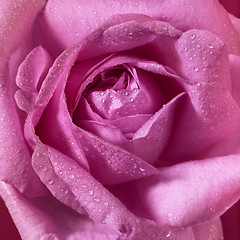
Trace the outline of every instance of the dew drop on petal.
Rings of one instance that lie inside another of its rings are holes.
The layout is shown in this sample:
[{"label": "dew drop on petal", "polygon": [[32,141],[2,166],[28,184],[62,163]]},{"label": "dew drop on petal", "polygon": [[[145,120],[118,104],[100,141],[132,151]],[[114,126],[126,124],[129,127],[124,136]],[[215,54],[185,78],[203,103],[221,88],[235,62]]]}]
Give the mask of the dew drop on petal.
[{"label": "dew drop on petal", "polygon": [[74,179],[75,177],[75,175],[74,174],[70,174],[69,177],[70,179]]},{"label": "dew drop on petal", "polygon": [[89,190],[89,194],[92,195],[94,194],[94,191],[93,190]]},{"label": "dew drop on petal", "polygon": [[199,71],[199,68],[197,67],[195,67],[193,68],[195,72]]},{"label": "dew drop on petal", "polygon": [[47,184],[51,185],[55,182],[51,179],[49,179],[48,181],[47,179]]},{"label": "dew drop on petal", "polygon": [[197,35],[193,34],[189,37],[193,40],[197,37],[195,36]]},{"label": "dew drop on petal", "polygon": [[95,196],[93,200],[95,200],[93,201],[97,203],[101,201],[100,198],[96,197]]}]

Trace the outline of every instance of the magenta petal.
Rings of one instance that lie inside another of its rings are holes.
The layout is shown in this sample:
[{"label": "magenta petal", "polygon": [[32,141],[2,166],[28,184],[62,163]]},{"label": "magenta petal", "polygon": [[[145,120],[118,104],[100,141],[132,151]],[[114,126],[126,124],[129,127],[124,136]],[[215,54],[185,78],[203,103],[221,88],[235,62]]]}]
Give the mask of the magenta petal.
[{"label": "magenta petal", "polygon": [[[31,33],[34,22],[38,14],[44,6],[46,2],[45,0],[39,0],[34,2],[32,1],[11,1],[1,2],[0,17],[1,15],[0,24],[0,33],[1,31],[0,45],[2,46],[1,59],[1,71],[5,61],[8,61],[12,54],[20,45],[22,49],[20,50],[21,53],[21,59],[24,55],[24,54],[21,50],[23,50],[31,48],[31,43],[29,37],[31,37]],[[18,63],[10,70],[16,71],[17,69]]]},{"label": "magenta petal", "polygon": [[129,142],[123,134],[121,130],[113,126],[101,123],[94,121],[80,121],[78,125],[80,127],[90,132],[103,139],[107,142],[117,145],[119,147],[129,150]]},{"label": "magenta petal", "polygon": [[166,168],[159,168],[160,172],[158,176],[153,176],[137,181],[135,186],[138,188],[138,196],[144,204],[144,207],[148,209],[153,219],[173,226],[184,227],[193,225],[203,223],[220,216],[239,199],[240,193],[239,187],[238,187],[240,179],[239,175],[240,167],[238,155],[230,155],[230,156],[187,162]]},{"label": "magenta petal", "polygon": [[6,204],[21,235],[22,239],[26,240],[41,239],[64,239],[68,240],[77,239],[95,240],[99,239],[103,240],[116,239],[118,235],[116,231],[113,230],[106,225],[94,223],[86,217],[77,213],[66,207],[51,196],[48,196],[36,198],[30,198],[25,196],[18,192],[15,188],[8,184],[1,182],[0,187],[0,192]]},{"label": "magenta petal", "polygon": [[[90,133],[80,129],[74,126],[74,131],[83,147],[82,147],[88,160],[91,170],[91,174],[101,182],[101,183],[110,185],[115,184],[121,183],[132,180],[141,178],[158,173],[158,170],[144,161],[140,158],[132,154],[117,146],[111,144],[105,141]],[[105,169],[105,171],[102,170]]]},{"label": "magenta petal", "polygon": [[168,45],[170,45],[166,39],[174,39],[179,36],[181,32],[173,27],[173,26],[165,22],[158,21],[142,15],[130,15],[125,16],[119,15],[114,18],[112,22],[106,22],[104,26],[91,34],[85,39],[83,47],[80,52],[78,60],[81,60],[96,56],[102,55],[108,53],[112,53],[126,50],[135,48],[146,44],[153,41],[158,38],[159,42],[161,40]]},{"label": "magenta petal", "polygon": [[114,120],[106,120],[103,122],[107,122],[107,123],[116,127],[120,129],[123,134],[129,134],[133,136],[134,133],[142,127],[144,123],[145,123],[151,118],[153,114],[146,114],[138,115],[138,114],[136,115],[119,118]]},{"label": "magenta petal", "polygon": [[45,109],[53,95],[57,87],[61,82],[63,87],[66,79],[75,60],[78,53],[76,45],[74,47],[67,50],[60,55],[55,61],[53,65],[50,69],[46,77],[42,83],[39,93],[36,98],[33,110],[28,116],[24,129],[25,137],[30,145],[34,147],[35,143],[35,137],[33,133],[34,132],[33,128],[37,125]]},{"label": "magenta petal", "polygon": [[[226,10],[220,5],[218,1],[210,0],[194,1],[196,0],[186,0],[182,1],[176,0],[169,1],[164,1],[160,8],[160,14],[165,16],[164,20],[170,23],[177,28],[183,31],[187,31],[191,29],[199,29],[206,30],[215,34],[221,39],[223,40],[227,47],[229,52],[235,54],[239,54],[240,52],[239,39],[236,31],[230,19]],[[198,20],[196,22],[196,16]]]},{"label": "magenta petal", "polygon": [[234,16],[230,14],[229,13],[230,20],[231,18],[232,23],[235,28],[236,32],[237,31],[239,39],[240,41],[240,19],[239,18]]},{"label": "magenta petal", "polygon": [[16,82],[19,88],[27,92],[33,92],[31,91],[37,92],[37,91],[41,85],[41,82],[45,77],[48,71],[52,64],[52,62],[51,58],[48,53],[45,49],[39,46],[35,48],[30,52],[26,58],[21,64],[18,69],[18,72],[16,78]]},{"label": "magenta petal", "polygon": [[88,164],[81,146],[81,144],[78,144],[77,138],[72,130],[73,123],[68,111],[64,93],[64,84],[61,84],[55,91],[41,118],[39,123],[36,127],[37,134],[42,141],[47,144],[62,152],[68,156],[72,158],[80,164],[86,169],[90,169],[89,168]]},{"label": "magenta petal", "polygon": [[[69,1],[60,2],[56,0],[49,1],[44,12],[44,22],[46,39],[50,32],[53,38],[59,41],[59,51],[63,50],[84,38],[92,32],[99,28],[106,20],[110,22],[112,17],[117,14],[128,14],[135,13],[137,18],[137,14],[140,14],[168,22],[180,29],[184,31],[191,29],[201,29],[208,30],[216,34],[226,42],[229,49],[235,51],[240,49],[232,49],[233,47],[237,47],[238,43],[235,30],[231,23],[227,13],[224,8],[220,5],[218,1],[206,0],[199,2],[193,0],[189,0],[180,2],[178,0],[168,1],[167,2],[154,0],[124,1],[114,1],[114,4],[107,1],[100,2],[95,0],[90,2],[85,1],[80,3],[77,0],[73,1],[69,5]],[[196,22],[196,12],[199,20]],[[71,13],[71,17],[69,17],[69,13]]]},{"label": "magenta petal", "polygon": [[[109,25],[115,25],[114,20],[110,19],[115,15],[121,14],[122,18],[128,18],[128,15],[134,13],[136,19],[143,18],[143,16],[156,17],[158,20],[161,7],[161,3],[155,0],[151,1],[131,1],[116,1],[113,3],[106,1],[102,1],[100,2],[96,0],[89,2],[86,1],[80,2],[76,0],[60,2],[56,0],[52,0],[48,2],[43,14],[43,33],[46,39],[48,39],[48,45],[53,46],[49,38],[49,33],[55,39],[59,48],[59,52],[69,47],[75,43],[82,40],[91,33],[102,26],[105,21],[109,21]],[[71,17],[69,17],[69,13],[71,13]]]},{"label": "magenta petal", "polygon": [[224,239],[223,237],[222,226],[220,218],[218,218],[215,220],[210,222],[204,223],[206,224],[201,224],[197,226],[192,227],[195,238],[195,240],[214,239],[212,240]]},{"label": "magenta petal", "polygon": [[240,105],[240,97],[239,93],[240,89],[240,66],[240,56],[232,55],[229,56],[230,66],[231,73],[232,87],[232,95],[236,102]]},{"label": "magenta petal", "polygon": [[26,112],[30,112],[34,106],[40,86],[48,71],[51,66],[52,62],[50,57],[46,50],[41,47],[36,47],[38,48],[33,49],[26,58],[20,66],[16,78],[16,82],[21,90],[17,91],[15,95],[15,99],[19,107]]},{"label": "magenta petal", "polygon": [[232,90],[228,54],[222,41],[212,34],[205,31],[192,30],[182,34],[177,46],[178,52],[181,57],[185,73],[189,79],[189,83],[183,82],[186,87],[190,98],[190,102],[185,104],[182,108],[177,121],[175,130],[169,142],[170,143],[162,159],[167,158],[174,162],[193,158],[197,158],[197,154],[214,144],[237,133],[240,126],[240,113],[238,105],[231,95]]},{"label": "magenta petal", "polygon": [[[174,116],[174,111],[178,102],[185,94],[184,92],[173,99],[161,109],[142,126],[134,135],[132,141],[132,146],[134,154],[142,158],[149,163],[153,163],[158,159],[160,155],[167,143],[171,133]],[[151,153],[151,155],[148,154]]]},{"label": "magenta petal", "polygon": [[[71,200],[71,196],[75,196],[76,202],[83,207],[89,216],[94,222],[105,223],[113,229],[117,230],[123,235],[129,235],[128,239],[138,239],[137,236],[141,235],[147,237],[151,236],[154,232],[164,236],[169,233],[169,228],[161,225],[156,225],[154,222],[136,218],[132,213],[128,211],[124,205],[116,198],[94,178],[86,171],[70,158],[51,148],[40,143],[39,144],[33,158],[33,164],[41,179],[47,186],[53,195],[59,200],[71,205],[72,204],[76,204]],[[65,190],[63,194],[59,194],[59,189],[62,185],[58,183],[63,183],[68,187],[68,191]],[[153,238],[146,238],[147,239],[153,240]]]},{"label": "magenta petal", "polygon": [[[41,194],[44,192],[44,188],[30,165],[31,156],[22,133],[22,125],[23,119],[20,119],[16,110],[15,103],[12,94],[15,90],[15,86],[10,77],[11,76],[15,75],[18,65],[18,61],[24,57],[24,50],[30,47],[28,41],[33,23],[37,15],[44,5],[45,1],[38,0],[34,3],[29,1],[11,1],[1,2],[0,15],[0,30],[1,34],[0,43],[2,49],[1,53],[0,68],[0,93],[1,97],[0,104],[0,156],[1,160],[0,165],[0,179],[9,182],[21,191],[33,196]],[[16,56],[14,54],[15,50],[21,45],[23,51],[19,51]],[[11,72],[9,69],[9,64],[11,67]]]}]

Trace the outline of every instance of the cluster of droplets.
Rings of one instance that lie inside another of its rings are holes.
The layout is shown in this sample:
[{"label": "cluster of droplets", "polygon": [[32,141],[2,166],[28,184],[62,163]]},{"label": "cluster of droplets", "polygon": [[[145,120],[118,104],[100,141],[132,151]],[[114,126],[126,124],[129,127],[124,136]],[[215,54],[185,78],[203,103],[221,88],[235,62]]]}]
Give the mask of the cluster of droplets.
[{"label": "cluster of droplets", "polygon": [[220,65],[222,66],[221,58],[222,52],[223,43],[218,39],[219,43],[217,47],[215,47],[213,43],[210,42],[214,40],[206,39],[204,38],[206,37],[199,36],[195,33],[191,33],[190,35],[189,33],[189,39],[186,38],[182,43],[182,47],[185,52],[187,53],[183,54],[187,56],[187,66],[192,66],[192,69],[195,74],[199,73],[203,74],[204,73],[206,78],[217,78],[219,77],[218,72]]},{"label": "cluster of droplets", "polygon": [[[40,162],[45,161],[48,157],[52,164],[52,165],[47,166],[47,164],[39,164],[36,168],[41,178],[52,193],[55,197],[67,205],[71,207],[81,213],[83,213],[82,207],[90,211],[98,211],[99,213],[103,212],[103,208],[108,208],[112,209],[112,206],[107,201],[103,201],[99,193],[99,184],[94,183],[88,176],[79,173],[75,163],[70,166],[64,161],[64,157],[57,154],[41,153],[35,152],[34,157],[36,158],[36,162]],[[99,203],[105,207],[94,205]]]},{"label": "cluster of droplets", "polygon": [[92,142],[92,143],[95,150],[98,155],[100,154],[106,162],[104,163],[108,165],[108,167],[113,169],[116,173],[121,174],[125,174],[130,176],[134,176],[139,174],[144,176],[146,174],[145,169],[142,165],[141,167],[141,162],[138,158],[134,156],[129,154],[130,153],[119,151],[121,150],[111,148],[96,140]]},{"label": "cluster of droplets", "polygon": [[143,91],[138,90],[140,89],[126,90],[120,90],[116,91],[111,89],[104,91],[96,91],[91,93],[88,98],[88,101],[95,111],[105,118],[108,119],[115,119],[119,117],[129,116],[131,115],[143,113],[148,110],[147,101]]},{"label": "cluster of droplets", "polygon": [[[127,179],[132,179],[141,177],[147,175],[147,170],[145,164],[137,157],[121,149],[115,148],[107,144],[101,142],[101,141],[94,138],[84,139],[84,144],[82,148],[85,154],[88,159],[90,166],[94,166],[92,169],[92,173],[96,178],[100,178],[102,182],[106,182],[113,181],[119,182],[123,181]],[[102,168],[108,168],[108,174],[103,173]]]}]

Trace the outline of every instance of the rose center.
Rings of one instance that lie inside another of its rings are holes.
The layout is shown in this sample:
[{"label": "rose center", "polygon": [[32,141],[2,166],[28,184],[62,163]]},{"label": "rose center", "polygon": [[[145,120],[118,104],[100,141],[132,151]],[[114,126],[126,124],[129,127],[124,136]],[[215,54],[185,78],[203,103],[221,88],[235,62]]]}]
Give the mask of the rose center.
[{"label": "rose center", "polygon": [[86,88],[82,96],[86,99],[92,110],[103,118],[108,119],[115,119],[119,118],[138,114],[153,113],[157,109],[153,109],[154,103],[154,98],[148,94],[149,89],[149,85],[147,90],[144,81],[139,80],[138,72],[140,70],[128,64],[122,64],[124,65],[117,66],[107,69],[95,76],[93,80]]}]

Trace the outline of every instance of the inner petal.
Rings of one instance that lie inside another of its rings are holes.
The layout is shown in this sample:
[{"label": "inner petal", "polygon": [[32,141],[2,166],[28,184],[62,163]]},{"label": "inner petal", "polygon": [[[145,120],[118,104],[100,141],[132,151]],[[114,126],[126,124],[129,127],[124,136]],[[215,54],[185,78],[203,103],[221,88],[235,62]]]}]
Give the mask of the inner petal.
[{"label": "inner petal", "polygon": [[150,73],[147,73],[128,64],[124,64],[120,66],[113,67],[102,72],[95,77],[92,83],[88,85],[83,95],[90,105],[94,112],[95,112],[103,118],[113,120],[122,117],[131,116],[136,114],[155,113],[163,104],[161,96],[159,92],[158,86],[155,80]]}]

